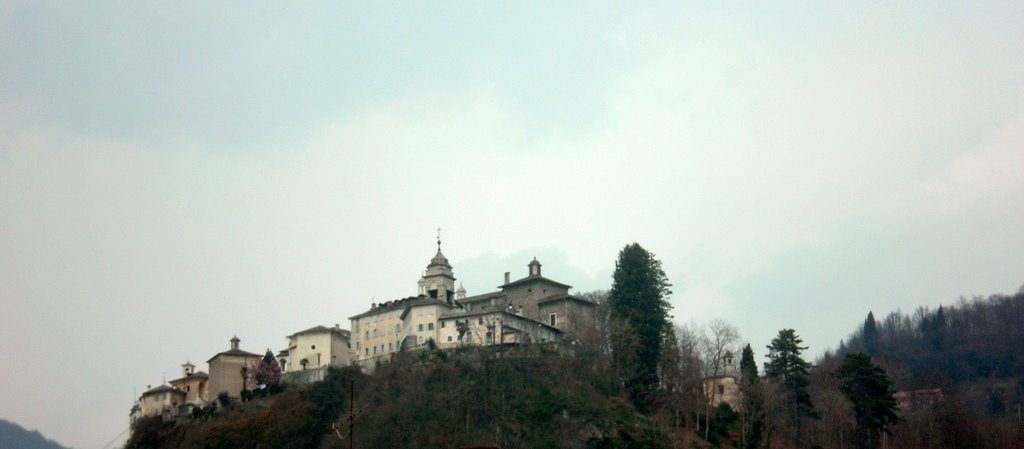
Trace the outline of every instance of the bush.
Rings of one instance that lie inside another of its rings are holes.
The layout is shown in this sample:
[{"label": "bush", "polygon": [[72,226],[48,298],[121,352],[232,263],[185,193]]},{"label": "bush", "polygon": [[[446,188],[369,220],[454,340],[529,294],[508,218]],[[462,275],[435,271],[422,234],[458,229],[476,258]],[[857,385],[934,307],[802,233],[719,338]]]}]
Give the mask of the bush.
[{"label": "bush", "polygon": [[220,392],[217,397],[217,401],[221,406],[222,408],[226,408],[231,405],[232,399],[227,392]]}]

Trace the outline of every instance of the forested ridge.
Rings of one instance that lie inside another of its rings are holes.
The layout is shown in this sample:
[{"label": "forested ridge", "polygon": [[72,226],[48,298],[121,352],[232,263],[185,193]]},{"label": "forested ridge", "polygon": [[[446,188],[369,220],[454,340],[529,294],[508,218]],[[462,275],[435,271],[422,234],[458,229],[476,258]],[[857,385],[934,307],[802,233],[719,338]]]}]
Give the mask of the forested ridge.
[{"label": "forested ridge", "polygon": [[53,441],[46,438],[37,431],[30,431],[13,422],[0,419],[0,449],[66,449],[65,447]]},{"label": "forested ridge", "polygon": [[[870,311],[862,325],[845,340],[834,353],[827,353],[817,362],[812,379],[812,395],[818,403],[834,410],[842,410],[842,402],[832,391],[838,381],[833,374],[842,359],[852,354],[866,354],[884,370],[902,396],[904,403],[899,422],[893,426],[885,441],[888,448],[991,448],[1024,447],[1024,421],[1020,418],[1024,401],[1024,289],[1015,294],[961,299],[955,303],[934,308],[922,307],[910,313],[895,311],[878,320]],[[843,436],[836,431],[845,415],[834,413],[816,424],[820,446],[825,447],[843,447]]]},{"label": "forested ridge", "polygon": [[962,299],[955,304],[933,309],[922,307],[909,314],[897,311],[878,321],[871,312],[862,327],[854,332],[838,349],[836,355],[841,356],[851,352],[863,352],[878,358],[891,360],[897,372],[892,373],[898,386],[904,389],[936,387],[984,379],[1007,379],[1024,374],[1024,300],[1024,291],[1013,295],[994,295],[987,298]]}]

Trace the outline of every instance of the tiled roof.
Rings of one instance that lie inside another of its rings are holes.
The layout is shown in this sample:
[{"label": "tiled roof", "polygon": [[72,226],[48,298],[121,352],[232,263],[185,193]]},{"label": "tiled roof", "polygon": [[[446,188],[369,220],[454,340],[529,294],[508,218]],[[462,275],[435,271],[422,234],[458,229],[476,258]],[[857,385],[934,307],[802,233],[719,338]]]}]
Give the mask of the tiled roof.
[{"label": "tiled roof", "polygon": [[534,274],[509,283],[504,285],[498,286],[499,288],[506,289],[509,287],[517,285],[536,281],[540,281],[544,282],[565,288],[573,288],[569,285],[565,284],[549,279],[538,274]]},{"label": "tiled roof", "polygon": [[349,335],[349,331],[335,327],[327,327],[320,325],[301,331],[295,333],[286,337],[287,338],[291,338],[296,336],[308,334],[331,333],[337,333],[343,336],[348,337]]},{"label": "tiled roof", "polygon": [[539,299],[537,302],[538,304],[542,304],[561,301],[575,301],[584,304],[592,306],[596,306],[597,305],[593,302],[578,296],[563,294],[556,294],[554,295],[549,295]]},{"label": "tiled roof", "polygon": [[420,295],[381,303],[367,311],[349,318],[351,320],[357,319],[397,310],[401,310],[409,307],[434,304],[448,306],[446,302],[439,299],[430,298],[424,295]]},{"label": "tiled roof", "polygon": [[209,375],[202,371],[197,371],[190,375],[177,379],[170,381],[170,384],[183,383],[190,380],[195,379],[208,379]]},{"label": "tiled roof", "polygon": [[211,362],[215,359],[221,356],[230,356],[253,357],[261,358],[264,356],[257,354],[253,353],[239,349],[232,349],[227,351],[221,352],[215,355],[208,360],[207,363]]},{"label": "tiled roof", "polygon": [[181,390],[165,384],[153,388],[146,391],[141,396],[146,396],[155,394],[163,392],[175,392],[185,394]]},{"label": "tiled roof", "polygon": [[505,292],[500,291],[491,292],[472,296],[457,300],[458,302],[463,304],[476,302],[504,296]]}]

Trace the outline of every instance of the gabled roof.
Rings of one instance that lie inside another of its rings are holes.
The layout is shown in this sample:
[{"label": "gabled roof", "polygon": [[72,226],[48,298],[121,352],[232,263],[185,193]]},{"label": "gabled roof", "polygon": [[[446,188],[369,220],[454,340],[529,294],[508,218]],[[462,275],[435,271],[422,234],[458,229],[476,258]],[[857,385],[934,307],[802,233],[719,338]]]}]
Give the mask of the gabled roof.
[{"label": "gabled roof", "polygon": [[184,392],[178,389],[168,385],[164,384],[150,389],[142,393],[143,397],[160,393],[165,392],[170,392],[175,393],[186,394]]},{"label": "gabled roof", "polygon": [[418,306],[425,305],[440,305],[450,307],[444,300],[432,298],[423,295],[419,295],[381,303],[367,311],[357,315],[349,317],[350,320],[359,319],[365,317],[393,311],[407,309]]},{"label": "gabled roof", "polygon": [[506,295],[506,293],[502,291],[497,291],[493,292],[485,293],[467,297],[459,300],[457,301],[462,304],[471,303],[502,297]]},{"label": "gabled roof", "polygon": [[513,281],[507,284],[498,286],[500,288],[504,290],[510,287],[532,282],[544,282],[561,287],[568,289],[573,287],[572,286],[555,281],[545,277],[538,274],[533,274],[515,281]]},{"label": "gabled roof", "polygon": [[215,355],[206,362],[209,363],[221,356],[232,356],[251,357],[262,358],[263,355],[253,353],[239,349],[233,349],[221,352]]},{"label": "gabled roof", "polygon": [[190,375],[177,379],[173,380],[169,382],[170,384],[183,383],[195,379],[208,379],[209,375],[202,371],[197,371]]},{"label": "gabled roof", "polygon": [[597,305],[593,302],[588,300],[577,296],[565,294],[556,294],[552,295],[549,295],[542,298],[537,301],[538,305],[548,303],[563,301],[573,301],[581,303],[586,305],[593,306]]},{"label": "gabled roof", "polygon": [[344,337],[349,337],[349,330],[341,329],[337,327],[327,327],[320,325],[318,325],[311,328],[301,331],[295,333],[286,337],[287,338],[292,338],[300,335],[313,334],[336,333]]}]

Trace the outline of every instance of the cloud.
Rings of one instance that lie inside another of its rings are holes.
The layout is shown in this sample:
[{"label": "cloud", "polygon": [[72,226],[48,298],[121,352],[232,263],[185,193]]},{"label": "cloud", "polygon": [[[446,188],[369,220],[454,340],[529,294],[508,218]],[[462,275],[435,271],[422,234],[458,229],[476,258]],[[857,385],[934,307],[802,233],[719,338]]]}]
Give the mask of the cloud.
[{"label": "cloud", "polygon": [[986,138],[980,148],[960,154],[939,172],[922,182],[918,187],[921,193],[933,208],[945,214],[976,212],[979,207],[995,209],[1013,209],[1012,205],[1024,200],[1024,176],[1020,176],[1024,168],[1024,112],[1010,118]]}]

